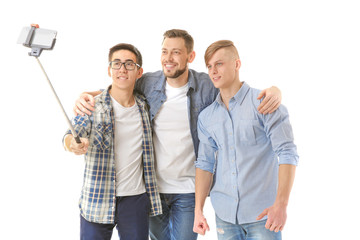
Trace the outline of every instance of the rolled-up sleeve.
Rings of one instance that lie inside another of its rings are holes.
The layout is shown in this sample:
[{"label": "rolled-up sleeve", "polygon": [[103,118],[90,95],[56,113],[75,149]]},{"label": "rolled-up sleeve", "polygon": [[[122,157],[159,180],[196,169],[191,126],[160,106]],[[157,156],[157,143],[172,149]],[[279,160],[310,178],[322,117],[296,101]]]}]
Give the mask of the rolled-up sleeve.
[{"label": "rolled-up sleeve", "polygon": [[273,150],[277,155],[279,159],[279,164],[283,164],[298,165],[298,160],[299,158],[296,145],[294,144],[294,140],[292,128],[290,123],[289,116],[288,112],[285,106],[281,105],[274,113],[263,116],[264,122],[264,128],[268,137],[270,138]]},{"label": "rolled-up sleeve", "polygon": [[215,172],[216,154],[217,150],[217,146],[215,142],[205,128],[202,123],[202,119],[205,115],[200,114],[198,122],[198,137],[200,142],[199,143],[199,148],[197,161],[195,161],[195,167],[214,174]]},{"label": "rolled-up sleeve", "polygon": [[[91,129],[91,123],[90,118],[88,115],[82,116],[78,115],[72,119],[72,124],[75,131],[78,135],[80,137],[85,138],[89,138],[90,133]],[[65,137],[68,134],[72,134],[70,129],[68,129],[65,134],[63,138],[63,142]]]}]

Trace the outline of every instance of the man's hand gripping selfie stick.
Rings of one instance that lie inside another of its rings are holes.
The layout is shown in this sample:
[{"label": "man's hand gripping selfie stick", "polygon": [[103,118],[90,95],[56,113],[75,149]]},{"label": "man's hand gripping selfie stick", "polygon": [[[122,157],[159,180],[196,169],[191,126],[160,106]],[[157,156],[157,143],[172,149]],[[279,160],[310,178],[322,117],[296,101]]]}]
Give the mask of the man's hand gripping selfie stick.
[{"label": "man's hand gripping selfie stick", "polygon": [[[29,56],[34,56],[39,64],[44,74],[57,101],[61,108],[65,118],[74,137],[76,142],[80,145],[81,141],[73,127],[68,117],[60,100],[55,91],[55,90],[38,57],[41,55],[42,50],[52,50],[55,44],[56,38],[55,39],[57,32],[55,31],[42,29],[41,30],[37,24],[32,24],[30,29],[28,28],[24,28],[20,36],[18,43],[22,43],[25,46],[31,48],[31,52],[29,52]],[[34,35],[39,31],[38,36]],[[24,37],[26,37],[25,42],[23,42]]]}]

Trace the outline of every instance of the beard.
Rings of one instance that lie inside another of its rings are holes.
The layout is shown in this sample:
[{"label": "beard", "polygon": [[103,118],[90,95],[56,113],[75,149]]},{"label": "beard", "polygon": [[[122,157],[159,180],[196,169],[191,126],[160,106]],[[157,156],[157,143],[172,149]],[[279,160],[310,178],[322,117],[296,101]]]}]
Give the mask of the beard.
[{"label": "beard", "polygon": [[187,65],[182,69],[177,70],[172,74],[168,73],[165,71],[163,71],[165,76],[169,78],[177,78],[183,74],[184,74],[184,72],[188,70]]}]

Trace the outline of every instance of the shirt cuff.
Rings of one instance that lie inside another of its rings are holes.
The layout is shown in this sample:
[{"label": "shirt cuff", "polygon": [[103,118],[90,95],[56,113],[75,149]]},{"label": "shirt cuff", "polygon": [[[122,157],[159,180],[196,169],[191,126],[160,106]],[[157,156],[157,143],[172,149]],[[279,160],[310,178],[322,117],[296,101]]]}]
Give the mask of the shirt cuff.
[{"label": "shirt cuff", "polygon": [[284,164],[293,165],[297,166],[298,164],[298,156],[282,156],[284,157],[280,157],[279,160],[279,165]]},{"label": "shirt cuff", "polygon": [[195,167],[211,173],[214,174],[215,170],[214,172],[214,165],[212,163],[204,161],[198,161],[200,160],[196,161],[195,162]]}]

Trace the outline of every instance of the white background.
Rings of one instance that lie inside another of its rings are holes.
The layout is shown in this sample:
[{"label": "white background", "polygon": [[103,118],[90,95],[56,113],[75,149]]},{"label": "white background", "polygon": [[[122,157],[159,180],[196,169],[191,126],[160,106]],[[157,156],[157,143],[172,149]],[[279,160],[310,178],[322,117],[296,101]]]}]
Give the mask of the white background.
[{"label": "white background", "polygon": [[[289,1],[177,1],[36,1],[14,0],[0,3],[1,36],[0,41],[1,129],[0,202],[0,239],[79,239],[79,213],[77,204],[82,183],[84,162],[82,158],[63,151],[61,140],[67,126],[60,110],[35,59],[26,55],[29,49],[15,43],[22,28],[36,22],[41,28],[58,30],[57,42],[53,51],[44,51],[40,58],[70,117],[75,100],[81,92],[103,88],[112,83],[107,75],[107,54],[110,47],[121,42],[133,43],[143,54],[145,71],[155,71],[160,69],[160,52],[163,31],[173,28],[186,29],[194,38],[197,57],[190,67],[199,71],[206,71],[203,60],[205,48],[216,40],[227,39],[234,41],[239,51],[242,64],[239,78],[254,87],[262,89],[274,85],[279,87],[283,94],[283,104],[288,107],[300,158],[300,162],[288,209],[288,221],[282,237],[287,240],[320,239],[354,239],[358,237],[360,164],[357,150],[359,146],[359,115],[358,90],[360,58],[359,36],[360,10],[355,1],[321,1],[317,0]],[[216,239],[216,230],[211,203],[206,201],[205,213],[210,223],[211,231],[205,236],[198,239]]]}]

